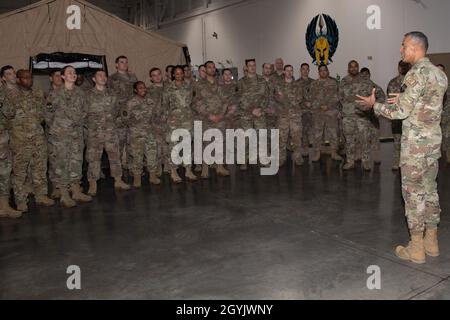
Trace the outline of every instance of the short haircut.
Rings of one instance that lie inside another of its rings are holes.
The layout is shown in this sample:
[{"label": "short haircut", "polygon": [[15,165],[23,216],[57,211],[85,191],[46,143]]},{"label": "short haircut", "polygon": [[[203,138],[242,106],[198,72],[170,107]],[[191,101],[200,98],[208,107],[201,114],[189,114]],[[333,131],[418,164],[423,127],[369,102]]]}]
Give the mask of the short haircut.
[{"label": "short haircut", "polygon": [[61,74],[61,69],[57,68],[59,69],[54,69],[50,71],[49,76],[52,77],[53,77],[55,73],[60,72]]},{"label": "short haircut", "polygon": [[223,76],[225,72],[229,71],[231,74],[232,72],[230,68],[226,68],[222,70],[222,74]]},{"label": "short haircut", "polygon": [[266,62],[262,64],[262,69],[264,69],[265,65],[267,65],[271,66],[273,64],[269,63]]},{"label": "short haircut", "polygon": [[20,69],[16,72],[16,76],[17,78],[21,78],[23,74],[27,72],[29,73],[31,71],[27,69]]},{"label": "short haircut", "polygon": [[76,72],[76,70],[72,65],[68,65],[64,67],[61,69],[61,75],[64,75],[66,70],[70,68],[74,69]]},{"label": "short haircut", "polygon": [[171,67],[173,70],[174,66],[172,65],[167,65],[165,69],[165,72],[168,72]]},{"label": "short haircut", "polygon": [[149,73],[150,77],[152,73],[156,71],[160,71],[161,73],[161,69],[157,67],[152,67],[154,68],[150,69]]},{"label": "short haircut", "polygon": [[289,65],[285,65],[284,68],[285,71],[287,68],[292,68],[293,70],[293,66],[288,64]]},{"label": "short haircut", "polygon": [[123,55],[119,56],[115,59],[115,61],[116,65],[118,63],[120,59],[127,59],[128,61],[128,58],[126,56]]},{"label": "short haircut", "polygon": [[205,64],[203,64],[199,66],[198,69],[205,68],[206,68]]},{"label": "short haircut", "polygon": [[142,81],[137,81],[133,84],[133,88],[136,92],[137,88],[137,86],[141,84],[143,84],[145,87],[145,83]]},{"label": "short haircut", "polygon": [[310,67],[308,63],[302,63],[300,67],[301,69],[303,66],[307,66],[309,68]]},{"label": "short haircut", "polygon": [[175,75],[176,70],[178,70],[178,69],[182,71],[184,75],[184,67],[181,65],[176,65],[178,66],[174,66],[172,70],[171,77],[173,80]]},{"label": "short haircut", "polygon": [[95,77],[98,72],[105,72],[106,74],[106,71],[102,69],[95,69],[92,75],[92,77]]},{"label": "short haircut", "polygon": [[206,68],[208,64],[214,64],[215,66],[215,63],[214,62],[209,60],[210,61],[205,62],[204,64],[205,68]]},{"label": "short haircut", "polygon": [[360,72],[362,73],[367,72],[370,76],[371,74],[371,73],[369,69],[370,68],[365,67],[361,69]]},{"label": "short haircut", "polygon": [[12,69],[14,70],[13,66],[9,65],[6,65],[2,67],[0,71],[0,76],[3,77],[5,72],[8,70]]},{"label": "short haircut", "polygon": [[321,68],[325,68],[328,72],[328,66],[325,64],[320,64],[318,67],[318,71],[322,70],[321,69]]},{"label": "short haircut", "polygon": [[245,62],[245,66],[249,66],[247,65],[251,62],[255,62],[256,64],[256,60],[253,58],[251,59],[246,59]]},{"label": "short haircut", "polygon": [[407,37],[411,37],[414,41],[419,43],[424,47],[425,51],[428,51],[429,45],[428,37],[423,33],[419,31],[413,31],[406,34],[405,33],[405,38]]}]

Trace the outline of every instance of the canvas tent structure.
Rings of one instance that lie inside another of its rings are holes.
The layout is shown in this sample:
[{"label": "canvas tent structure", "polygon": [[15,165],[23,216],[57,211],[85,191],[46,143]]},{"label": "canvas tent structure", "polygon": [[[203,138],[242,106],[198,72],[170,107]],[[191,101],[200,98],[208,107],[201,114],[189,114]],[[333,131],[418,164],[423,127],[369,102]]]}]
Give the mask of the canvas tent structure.
[{"label": "canvas tent structure", "polygon": [[130,70],[135,73],[140,80],[147,80],[150,67],[163,68],[167,65],[185,64],[189,59],[186,46],[151,32],[146,31],[139,27],[129,23],[83,0],[44,0],[0,16],[0,65],[13,65],[17,69],[30,67],[30,59],[40,54],[50,54],[56,52],[104,56],[110,73],[115,72],[115,58],[121,55],[128,56]]}]

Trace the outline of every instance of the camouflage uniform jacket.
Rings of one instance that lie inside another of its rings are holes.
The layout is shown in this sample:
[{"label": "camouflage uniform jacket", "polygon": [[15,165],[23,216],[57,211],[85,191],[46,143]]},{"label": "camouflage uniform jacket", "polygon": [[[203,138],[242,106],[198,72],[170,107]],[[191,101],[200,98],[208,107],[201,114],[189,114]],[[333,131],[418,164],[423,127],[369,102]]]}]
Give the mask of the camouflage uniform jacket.
[{"label": "camouflage uniform jacket", "polygon": [[163,97],[163,101],[162,105],[163,109],[167,110],[168,114],[168,119],[167,123],[170,129],[182,128],[191,130],[193,126],[193,113],[191,107],[193,96],[193,88],[183,83],[180,87],[177,86],[175,81],[168,85],[164,88]]},{"label": "camouflage uniform jacket", "polygon": [[405,77],[403,83],[406,87],[405,92],[401,94],[396,104],[392,105],[377,103],[374,106],[374,110],[377,115],[382,115],[389,119],[404,119],[403,124],[403,130],[401,148],[401,165],[409,162],[422,161],[428,158],[434,161],[440,158],[441,154],[441,150],[442,134],[440,126],[443,98],[448,86],[448,80],[445,74],[432,64],[428,58],[423,58],[414,64],[414,65]]},{"label": "camouflage uniform jacket", "polygon": [[354,79],[349,75],[342,79],[339,85],[339,99],[342,105],[342,112],[344,117],[360,117],[370,119],[371,115],[371,111],[364,111],[356,101],[357,100],[356,95],[366,96],[370,96],[374,87],[373,83],[367,78],[363,77],[359,75]]},{"label": "camouflage uniform jacket", "polygon": [[86,108],[86,100],[84,91],[78,87],[74,86],[72,90],[67,90],[65,87],[52,91],[49,96],[47,104],[47,111],[46,120],[49,121],[49,135],[56,135],[64,137],[74,137],[78,138],[83,136],[83,130],[86,125],[86,119],[87,115]]},{"label": "camouflage uniform jacket", "polygon": [[307,100],[306,98],[308,95],[308,91],[309,93],[310,86],[314,80],[311,78],[304,79],[300,77],[298,80],[296,80],[297,83],[302,90],[304,97],[301,107],[302,108],[302,112],[311,112],[312,105],[311,107],[311,101]]},{"label": "camouflage uniform jacket", "polygon": [[87,127],[90,136],[91,135],[108,131],[112,131],[116,130],[116,120],[118,116],[117,111],[117,96],[110,91],[112,90],[105,88],[102,92],[95,87],[86,92]]},{"label": "camouflage uniform jacket", "polygon": [[32,138],[36,136],[44,135],[43,125],[42,125],[45,119],[45,108],[46,104],[43,92],[35,89],[27,90],[18,88],[9,97],[10,104],[13,109],[5,115],[10,121],[10,129],[11,139],[17,140],[28,139]]},{"label": "camouflage uniform jacket", "polygon": [[141,97],[137,95],[133,95],[135,96],[129,100],[125,108],[122,112],[122,117],[127,125],[130,131],[130,135],[135,136],[146,136],[149,132],[154,120],[154,107],[155,105],[153,101],[150,96]]},{"label": "camouflage uniform jacket", "polygon": [[168,110],[165,109],[163,105],[163,98],[164,86],[157,86],[153,84],[150,84],[147,89],[147,96],[151,98],[154,103],[154,111],[153,109],[154,123],[155,127],[160,130],[163,130],[167,125]]},{"label": "camouflage uniform jacket", "polygon": [[[325,79],[318,79],[312,82],[310,86],[306,97],[308,101],[311,101],[311,110],[314,112],[329,112],[338,113],[339,109],[338,85],[336,80],[329,78]],[[327,107],[327,110],[322,110],[323,105]]]},{"label": "camouflage uniform jacket", "polygon": [[195,93],[193,99],[193,106],[196,112],[200,115],[203,120],[209,120],[209,116],[212,115],[224,116],[227,108],[224,95],[217,79],[212,83],[207,80],[198,82],[195,89]]},{"label": "camouflage uniform jacket", "polygon": [[283,115],[292,114],[301,114],[302,112],[301,105],[303,101],[303,88],[294,80],[289,83],[285,81],[276,83],[275,91],[275,100],[279,102],[280,106],[279,114]]},{"label": "camouflage uniform jacket", "polygon": [[239,114],[246,117],[253,117],[252,113],[254,109],[259,108],[261,109],[262,114],[264,114],[268,106],[270,97],[269,92],[269,87],[266,81],[263,77],[259,75],[255,75],[254,77],[249,77],[247,76],[240,79],[238,83],[238,90],[240,94]]},{"label": "camouflage uniform jacket", "polygon": [[[111,89],[113,93],[117,95],[118,101],[118,114],[121,109],[125,107],[128,101],[132,98],[134,93],[133,88],[134,83],[138,81],[134,74],[126,73],[124,74],[117,72],[108,77],[107,87]],[[117,120],[117,124],[119,128],[125,126],[121,122],[122,118],[118,116]]]}]

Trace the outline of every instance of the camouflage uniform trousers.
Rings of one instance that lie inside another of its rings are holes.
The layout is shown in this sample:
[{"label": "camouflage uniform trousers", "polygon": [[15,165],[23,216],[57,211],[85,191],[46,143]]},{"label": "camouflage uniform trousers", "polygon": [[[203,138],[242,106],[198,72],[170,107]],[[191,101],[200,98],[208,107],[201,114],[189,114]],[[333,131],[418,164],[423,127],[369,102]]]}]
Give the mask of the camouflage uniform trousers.
[{"label": "camouflage uniform trousers", "polygon": [[[265,115],[262,115],[262,116],[258,118],[253,116],[243,116],[241,117],[239,122],[240,124],[240,128],[244,130],[244,132],[250,129],[256,129],[258,135],[260,129],[267,129],[267,124]],[[249,157],[250,153],[248,139],[246,139],[245,146],[245,162],[249,164],[249,160],[250,160],[254,161],[258,159],[249,159]],[[257,152],[255,152],[255,155],[257,155]]]},{"label": "camouflage uniform trousers", "polygon": [[[193,127],[187,128],[189,127],[183,126],[178,127],[169,127],[168,131],[166,133],[166,142],[168,146],[167,158],[164,160],[170,165],[170,169],[176,169],[180,166],[172,162],[172,152],[174,148],[179,142],[174,142],[171,140],[172,132],[177,129],[186,129],[189,133],[189,137],[184,137],[180,138],[180,141],[183,140],[183,141],[190,138],[191,140],[193,137]],[[192,147],[191,150],[191,163],[185,164],[184,162],[183,165],[186,168],[191,167],[193,162],[193,153],[194,151]],[[182,154],[179,155],[182,156]]]},{"label": "camouflage uniform trousers", "polygon": [[[136,132],[130,128],[129,135],[129,146],[130,164],[129,168],[133,175],[141,175],[143,171],[143,163],[150,172],[157,171],[157,160],[158,148],[155,133],[148,130],[146,134],[144,134],[141,132]],[[145,164],[143,162],[145,158]]]},{"label": "camouflage uniform trousers", "polygon": [[0,130],[0,197],[9,197],[10,193],[10,179],[12,167],[11,154],[9,146],[9,135],[7,130]]},{"label": "camouflage uniform trousers", "polygon": [[291,142],[293,154],[293,160],[297,161],[302,158],[302,140],[303,128],[302,113],[297,112],[293,112],[289,111],[282,111],[279,116],[278,128],[279,130],[279,161],[280,165],[286,161],[287,157],[287,150],[289,138]]},{"label": "camouflage uniform trousers", "polygon": [[370,144],[375,156],[375,161],[380,161],[380,154],[379,154],[381,149],[380,136],[380,124],[378,118],[374,118],[373,120],[372,118],[371,135]]},{"label": "camouflage uniform trousers", "polygon": [[345,136],[343,128],[343,120],[342,118],[338,118],[337,122],[338,124],[338,148],[341,153],[344,154],[346,153],[346,145]]},{"label": "camouflage uniform trousers", "polygon": [[337,151],[338,145],[338,116],[337,112],[317,111],[313,116],[313,129],[314,137],[313,144],[315,148],[320,150],[322,145],[326,139],[329,141],[331,149]]},{"label": "camouflage uniform trousers", "polygon": [[[207,120],[202,121],[203,131],[205,131],[209,129],[216,129],[220,131],[223,137],[224,141],[222,152],[220,152],[220,150],[214,150],[219,152],[211,154],[216,158],[221,159],[222,159],[224,165],[226,160],[224,156],[226,148],[226,130],[227,124],[226,120],[221,121],[217,123]],[[211,142],[215,140],[210,141],[204,141],[203,144],[203,151]],[[212,166],[216,166],[215,162]],[[209,156],[209,151],[208,154]]]},{"label": "camouflage uniform trousers", "polygon": [[[226,152],[234,152],[235,158],[236,158],[237,153],[238,149],[236,143],[234,143],[234,150],[228,150],[226,147],[226,130],[235,130],[239,129],[239,125],[240,121],[239,117],[236,115],[227,115],[224,121],[224,128],[223,132],[224,136],[224,143],[225,145],[224,150],[226,150]],[[223,159],[226,160],[226,158]]]},{"label": "camouflage uniform trousers", "polygon": [[266,114],[267,128],[268,129],[276,129],[278,128],[278,124],[279,120],[278,114]]},{"label": "camouflage uniform trousers", "polygon": [[401,134],[393,134],[394,144],[393,166],[399,166],[400,159],[401,141]]},{"label": "camouflage uniform trousers", "polygon": [[436,178],[439,170],[439,165],[437,159],[427,158],[417,158],[410,161],[404,161],[401,166],[402,182],[402,192],[405,203],[405,211],[410,231],[415,232],[420,232],[424,231],[425,227],[430,228],[436,228],[440,221],[440,209]]},{"label": "camouflage uniform trousers", "polygon": [[[34,192],[35,196],[46,196],[48,192],[47,171],[47,144],[44,137],[37,135],[32,138],[24,140],[25,139],[11,139],[12,165],[12,181],[15,198],[17,203],[25,202],[30,191]],[[32,186],[32,190],[29,190],[27,178],[29,178]]]},{"label": "camouflage uniform trousers", "polygon": [[373,125],[369,119],[364,118],[356,116],[357,117],[343,117],[343,127],[346,143],[346,150],[347,162],[355,162],[357,143],[360,143],[361,149],[361,153],[362,161],[369,162],[371,153],[371,144],[370,144],[373,132],[372,130]]},{"label": "camouflage uniform trousers", "polygon": [[392,122],[391,120],[391,125],[394,142],[394,146],[393,165],[395,166],[399,166],[400,160],[401,143],[402,127],[402,121],[400,120],[393,120]]},{"label": "camouflage uniform trousers", "polygon": [[156,165],[158,169],[164,167],[164,170],[169,170],[171,167],[169,159],[170,157],[170,145],[167,143],[166,138],[166,130],[162,128],[159,128],[155,130],[154,134],[156,141],[156,146],[155,144],[156,151],[152,151],[156,153]]},{"label": "camouflage uniform trousers", "polygon": [[120,157],[123,170],[124,169],[129,169],[130,156],[128,150],[130,142],[129,139],[128,128],[124,127],[118,127],[117,129],[117,133],[119,141],[119,147]]},{"label": "camouflage uniform trousers", "polygon": [[[442,123],[442,134],[443,138],[442,143],[442,149],[445,151],[450,151],[450,119],[448,119]],[[449,160],[450,162],[450,159],[448,159]]]},{"label": "camouflage uniform trousers", "polygon": [[46,127],[46,132],[45,130],[47,144],[48,162],[48,166],[47,164],[48,170],[48,177],[50,181],[51,182],[55,181],[56,178],[55,173],[55,160],[54,153],[51,148],[52,148],[52,144],[49,141],[48,127]]},{"label": "camouflage uniform trousers", "polygon": [[103,151],[107,153],[110,168],[111,176],[115,178],[122,178],[122,168],[120,159],[119,140],[116,131],[109,131],[95,132],[88,132],[87,137],[86,159],[88,163],[88,179],[96,180],[96,181],[100,179],[101,169],[101,162]]},{"label": "camouflage uniform trousers", "polygon": [[55,165],[54,171],[55,177],[55,181],[51,181],[55,187],[61,189],[66,189],[72,184],[79,184],[82,178],[83,154],[84,148],[83,135],[81,131],[78,136],[66,137],[65,135],[64,139],[50,135],[49,136],[49,142],[51,145],[51,152],[50,157],[52,157]]},{"label": "camouflage uniform trousers", "polygon": [[304,111],[302,115],[302,146],[305,151],[309,149],[309,145],[313,143],[314,141],[314,137],[313,118],[313,114],[312,112],[308,110],[309,111]]}]

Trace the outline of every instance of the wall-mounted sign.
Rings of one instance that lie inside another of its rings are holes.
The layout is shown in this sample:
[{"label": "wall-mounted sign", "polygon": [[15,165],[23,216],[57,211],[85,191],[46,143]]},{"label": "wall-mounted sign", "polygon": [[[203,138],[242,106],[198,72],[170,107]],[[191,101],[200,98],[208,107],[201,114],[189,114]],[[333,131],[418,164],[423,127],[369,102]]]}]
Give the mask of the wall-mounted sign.
[{"label": "wall-mounted sign", "polygon": [[336,51],[339,41],[339,31],[336,22],[328,15],[324,14],[320,14],[312,19],[307,28],[306,37],[306,45],[309,53],[313,59],[313,63],[316,65],[327,65],[333,62],[332,58]]}]

